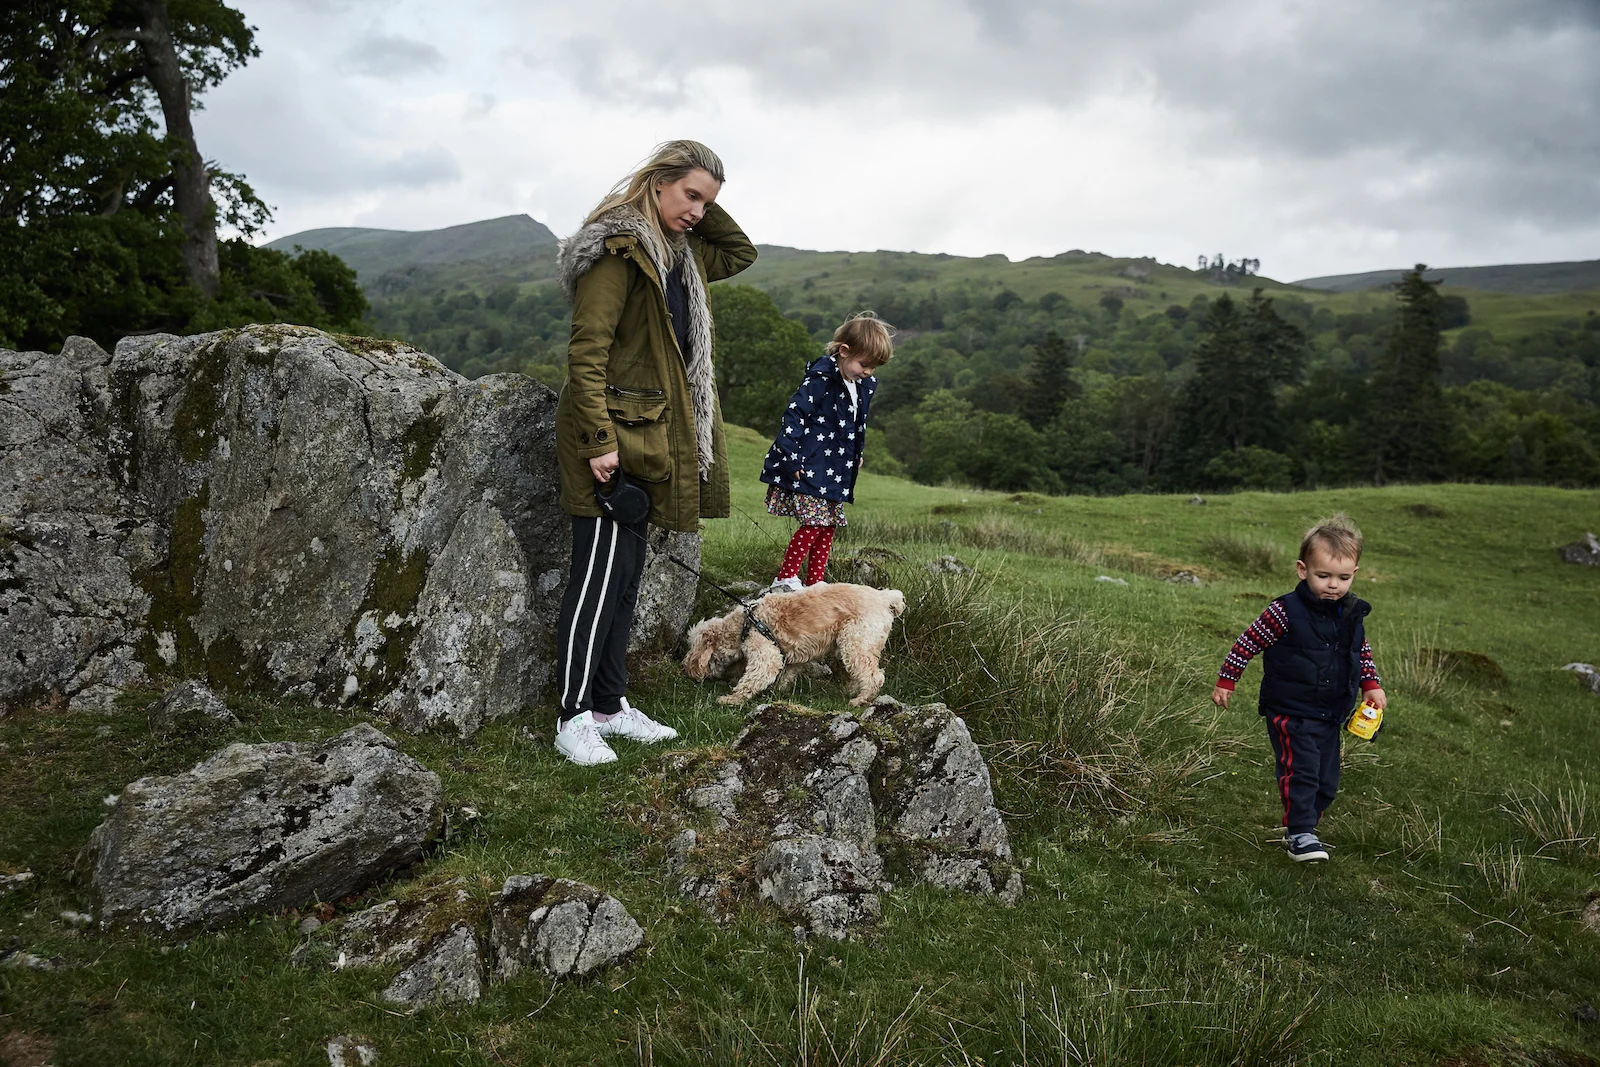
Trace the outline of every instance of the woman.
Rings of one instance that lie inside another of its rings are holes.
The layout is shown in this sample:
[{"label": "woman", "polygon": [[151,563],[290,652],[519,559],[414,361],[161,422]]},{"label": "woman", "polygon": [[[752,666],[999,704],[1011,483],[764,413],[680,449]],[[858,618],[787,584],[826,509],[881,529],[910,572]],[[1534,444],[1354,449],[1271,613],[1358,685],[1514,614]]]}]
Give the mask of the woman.
[{"label": "woman", "polygon": [[[557,627],[557,682],[560,714],[554,746],[575,764],[592,765],[616,760],[605,738],[617,737],[650,743],[678,736],[627,702],[625,658],[645,553],[648,524],[682,532],[697,530],[700,518],[727,517],[730,504],[722,424],[712,368],[712,326],[706,284],[740,272],[756,260],[756,248],[715,200],[725,179],[721,161],[709,148],[694,141],[669,141],[607,196],[559,250],[559,275],[573,310],[567,373],[555,417],[563,510],[573,516],[572,563]],[[595,498],[596,485],[611,482],[619,466],[627,479],[649,491],[649,517],[628,525],[608,517]]]}]

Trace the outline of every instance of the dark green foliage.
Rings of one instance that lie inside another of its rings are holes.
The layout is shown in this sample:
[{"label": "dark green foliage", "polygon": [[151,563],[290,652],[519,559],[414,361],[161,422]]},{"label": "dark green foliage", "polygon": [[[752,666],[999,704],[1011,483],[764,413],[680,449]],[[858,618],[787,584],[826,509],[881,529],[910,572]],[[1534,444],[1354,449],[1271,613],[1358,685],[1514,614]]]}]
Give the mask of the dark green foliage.
[{"label": "dark green foliage", "polygon": [[[64,4],[28,0],[6,6],[0,17],[0,263],[0,345],[55,349],[68,334],[87,335],[108,346],[127,333],[153,330],[190,331],[257,321],[286,321],[344,330],[358,329],[366,303],[339,261],[322,253],[297,258],[256,250],[240,238],[217,247],[222,272],[215,300],[193,287],[184,256],[195,235],[186,230],[175,199],[176,176],[193,150],[168,134],[156,102],[150,54],[143,42],[155,18],[165,19],[188,90],[198,95],[258,53],[242,12],[213,0],[153,4],[126,0],[73,0]],[[248,236],[266,222],[268,210],[241,177],[211,168],[209,218]]]},{"label": "dark green foliage", "polygon": [[1447,469],[1446,454],[1449,424],[1440,381],[1440,333],[1444,306],[1435,284],[1424,280],[1425,265],[1420,264],[1405,274],[1398,288],[1399,316],[1373,374],[1371,422],[1371,477],[1376,485],[1392,481],[1425,481],[1440,478]]},{"label": "dark green foliage", "polygon": [[1021,406],[1021,413],[1034,428],[1042,428],[1057,418],[1067,402],[1081,394],[1081,387],[1071,375],[1073,361],[1071,349],[1059,333],[1051,331],[1036,348],[1029,370],[1028,387]]},{"label": "dark green foliage", "polygon": [[715,368],[723,419],[770,434],[778,430],[786,404],[803,377],[807,361],[822,353],[800,323],[784,317],[770,296],[760,290],[745,285],[717,285],[709,293],[716,326]]},{"label": "dark green foliage", "polygon": [[1279,317],[1270,300],[1257,288],[1242,309],[1226,294],[1211,304],[1204,321],[1204,337],[1195,348],[1192,373],[1179,399],[1173,445],[1165,459],[1163,480],[1172,488],[1290,488],[1292,463],[1282,454],[1288,435],[1281,407],[1281,390],[1296,381],[1303,365],[1307,339],[1301,330]]}]

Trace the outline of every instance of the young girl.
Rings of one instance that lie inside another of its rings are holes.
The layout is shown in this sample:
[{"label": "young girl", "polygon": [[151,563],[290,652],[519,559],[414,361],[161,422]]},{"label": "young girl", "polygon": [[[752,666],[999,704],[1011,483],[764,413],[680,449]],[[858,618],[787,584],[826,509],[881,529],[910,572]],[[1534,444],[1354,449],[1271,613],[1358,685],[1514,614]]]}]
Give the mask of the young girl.
[{"label": "young girl", "polygon": [[862,460],[869,407],[877,382],[872,372],[891,359],[893,328],[867,310],[847,320],[835,332],[823,355],[808,365],[806,376],[788,404],[781,431],[767,454],[761,480],[769,485],[766,510],[773,515],[794,517],[800,523],[771,588],[795,592],[803,586],[798,575],[809,552],[804,586],[822,582],[835,528],[847,525],[843,505],[853,501],[853,488]]}]

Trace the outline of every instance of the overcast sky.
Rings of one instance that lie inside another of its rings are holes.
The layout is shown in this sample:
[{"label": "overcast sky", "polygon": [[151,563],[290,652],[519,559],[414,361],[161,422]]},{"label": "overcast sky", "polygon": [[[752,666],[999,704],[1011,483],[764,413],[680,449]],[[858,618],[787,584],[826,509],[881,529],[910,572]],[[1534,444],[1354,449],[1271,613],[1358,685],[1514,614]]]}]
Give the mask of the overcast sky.
[{"label": "overcast sky", "polygon": [[263,54],[207,96],[196,127],[203,151],[227,169],[243,172],[277,212],[267,238],[326,225],[424,229],[525,212],[563,234],[661,139],[703,139],[723,156],[729,178],[720,198],[755,241],[819,249],[893,249],[1023,258],[1079,248],[1190,265],[1201,252],[1260,258],[1263,274],[1282,279],[1412,265],[1464,265],[1600,258],[1600,0],[859,0],[643,2],[504,0],[240,0]]}]

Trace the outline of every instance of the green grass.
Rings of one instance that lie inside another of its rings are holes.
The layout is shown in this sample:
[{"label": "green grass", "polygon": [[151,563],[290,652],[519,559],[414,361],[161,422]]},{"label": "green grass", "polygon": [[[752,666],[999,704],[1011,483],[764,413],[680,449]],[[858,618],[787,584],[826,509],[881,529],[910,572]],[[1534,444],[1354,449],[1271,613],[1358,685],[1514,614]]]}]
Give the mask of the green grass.
[{"label": "green grass", "polygon": [[[35,887],[0,899],[0,935],[68,965],[58,972],[0,969],[0,1040],[53,1042],[56,1064],[318,1064],[326,1037],[349,1031],[372,1037],[384,1064],[1281,1064],[1589,1064],[1600,1051],[1596,1028],[1573,1020],[1574,1008],[1600,999],[1600,940],[1578,922],[1600,870],[1600,805],[1585,786],[1600,768],[1600,704],[1557,667],[1600,655],[1600,573],[1559,563],[1554,547],[1600,525],[1600,493],[1520,487],[1437,486],[1209,497],[1050,498],[927,487],[867,473],[837,552],[881,545],[904,558],[888,564],[911,603],[886,657],[887,691],[910,702],[940,697],[963,713],[986,750],[1028,889],[1016,910],[918,886],[888,895],[882,931],[861,943],[795,945],[785,925],[758,909],[720,927],[672,894],[643,808],[655,802],[650,754],[625,747],[617,764],[589,772],[565,765],[548,746],[549,710],[489,727],[470,743],[397,734],[403,747],[442,775],[448,799],[481,809],[481,829],[424,862],[414,879],[466,878],[489,889],[514,872],[578,877],[619,895],[647,929],[649,953],[630,970],[563,987],[529,976],[492,988],[476,1007],[396,1017],[377,999],[388,972],[295,970],[293,915],[262,917],[170,947],[125,934],[85,935],[59,916],[84,904],[71,867],[107,796],[138,775],[179,771],[223,741],[323,738],[354,720],[332,711],[237,699],[241,727],[205,741],[157,742],[136,707],[103,718],[40,708],[0,723],[0,871],[35,870]],[[1292,581],[1292,550],[1311,521],[1343,509],[1368,535],[1357,589],[1376,606],[1368,628],[1393,699],[1377,741],[1348,749],[1342,792],[1324,827],[1335,859],[1309,870],[1280,852],[1268,746],[1253,708],[1254,666],[1227,712],[1206,701],[1215,667],[1238,631]],[[719,579],[768,578],[792,526],[761,511],[760,437],[730,432],[735,515],[708,528],[706,565]],[[740,719],[666,661],[636,675],[636,702],[681,728],[686,746],[726,744]],[[976,575],[934,578],[920,564],[948,552],[977,567]],[[832,683],[803,682],[799,698],[818,707],[843,706]],[[1275,545],[1265,564],[1221,547]],[[1202,576],[1199,587],[1162,580],[1179,569]],[[374,888],[379,901],[414,882]]]}]

